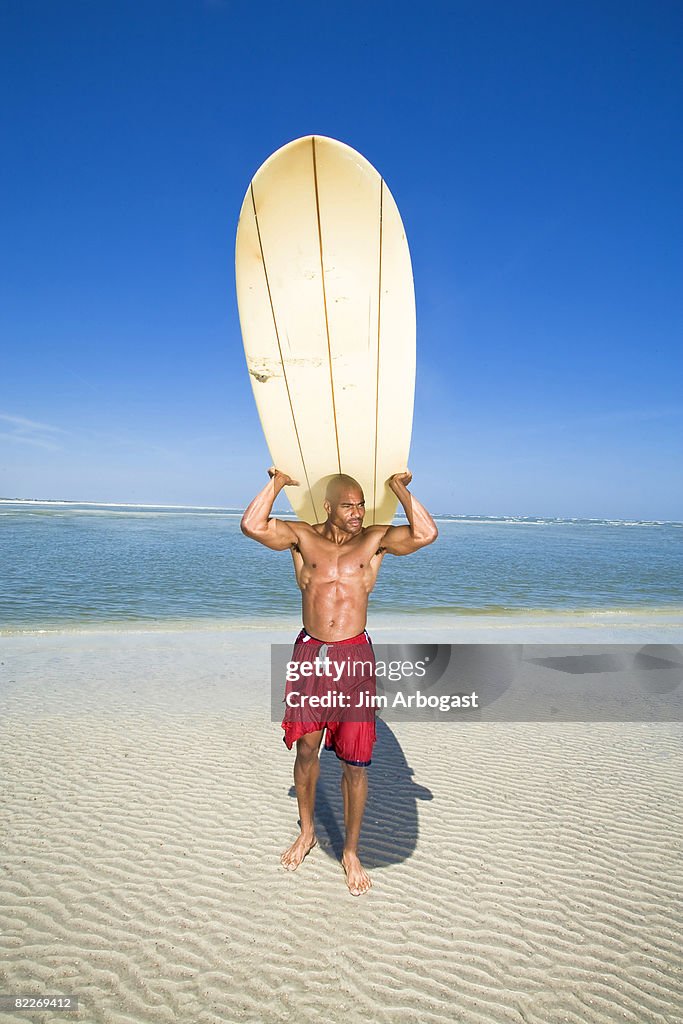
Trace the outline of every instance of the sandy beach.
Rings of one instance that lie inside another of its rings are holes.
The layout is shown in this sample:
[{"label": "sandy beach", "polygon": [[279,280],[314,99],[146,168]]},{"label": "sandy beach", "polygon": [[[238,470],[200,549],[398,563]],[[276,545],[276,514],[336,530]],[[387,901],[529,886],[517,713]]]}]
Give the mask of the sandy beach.
[{"label": "sandy beach", "polygon": [[[2,761],[5,838],[0,887],[1,993],[78,995],[78,1013],[0,1013],[0,1020],[123,1022],[459,1021],[469,1024],[589,1022],[671,1023],[681,1019],[681,726],[671,722],[471,723],[379,723],[361,851],[375,884],[369,895],[356,900],[348,894],[339,862],[343,829],[338,762],[330,752],[322,755],[317,824],[320,843],[295,874],[280,868],[279,853],[296,835],[297,808],[291,785],[292,759],[269,712],[269,643],[291,641],[296,622],[274,629],[96,630],[0,636],[3,724]],[[677,643],[676,622],[635,616],[608,623],[558,616],[555,621],[519,619],[503,639],[516,643],[607,642]],[[501,641],[501,623],[483,617],[431,627],[431,641]],[[375,620],[376,639],[423,634],[428,622]]]}]

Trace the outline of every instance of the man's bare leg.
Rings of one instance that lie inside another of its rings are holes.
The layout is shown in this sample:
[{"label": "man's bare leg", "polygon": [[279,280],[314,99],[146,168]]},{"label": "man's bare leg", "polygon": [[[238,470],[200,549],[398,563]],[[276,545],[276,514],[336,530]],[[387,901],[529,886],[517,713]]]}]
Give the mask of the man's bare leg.
[{"label": "man's bare leg", "polygon": [[314,811],[316,787],[320,771],[318,752],[323,734],[323,730],[304,735],[297,742],[297,752],[294,767],[294,779],[299,810],[300,825],[301,833],[295,841],[281,856],[281,863],[288,870],[294,871],[317,842],[314,829]]},{"label": "man's bare leg", "polygon": [[358,845],[362,820],[368,792],[367,772],[365,768],[344,762],[341,783],[343,799],[346,836],[342,859],[342,865],[346,874],[348,888],[352,895],[358,896],[368,891],[372,884],[369,876],[360,863],[358,856]]}]

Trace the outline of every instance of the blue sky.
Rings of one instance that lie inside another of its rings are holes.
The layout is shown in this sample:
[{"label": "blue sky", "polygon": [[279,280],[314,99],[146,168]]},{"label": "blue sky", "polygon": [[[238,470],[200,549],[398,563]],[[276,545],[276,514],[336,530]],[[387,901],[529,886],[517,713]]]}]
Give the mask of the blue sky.
[{"label": "blue sky", "polygon": [[359,149],[386,178],[404,218],[414,265],[418,318],[418,373],[412,463],[415,491],[437,512],[683,519],[681,351],[683,8],[679,2],[586,2],[267,3],[152,0],[59,3],[25,1],[0,5],[0,84],[4,100],[0,184],[0,345],[0,496],[242,506],[262,484],[268,459],[244,365],[234,289],[233,254],[237,215],[249,179],[272,150],[305,133],[329,134]]}]

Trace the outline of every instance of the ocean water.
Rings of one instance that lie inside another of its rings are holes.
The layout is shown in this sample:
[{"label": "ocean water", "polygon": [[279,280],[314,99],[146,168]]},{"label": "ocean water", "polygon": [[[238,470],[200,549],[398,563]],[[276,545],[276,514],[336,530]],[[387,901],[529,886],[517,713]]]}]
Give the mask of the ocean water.
[{"label": "ocean water", "polygon": [[[299,615],[301,605],[289,552],[273,552],[245,538],[239,530],[240,510],[96,505],[2,501],[0,505],[0,630],[63,628],[112,624],[252,620]],[[441,516],[438,520],[441,534],[435,544],[409,557],[386,556],[370,603],[373,611],[442,615],[508,614],[551,611],[676,609],[683,607],[683,523]]]}]

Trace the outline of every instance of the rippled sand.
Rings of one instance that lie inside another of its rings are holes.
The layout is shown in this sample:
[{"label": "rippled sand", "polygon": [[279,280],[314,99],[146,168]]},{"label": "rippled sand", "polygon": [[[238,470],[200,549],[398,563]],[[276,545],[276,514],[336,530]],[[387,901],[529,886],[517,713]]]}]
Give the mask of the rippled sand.
[{"label": "rippled sand", "polygon": [[375,884],[368,897],[349,896],[339,862],[342,820],[337,759],[323,753],[318,808],[319,845],[294,875],[279,868],[278,855],[296,834],[296,803],[290,790],[292,758],[269,716],[268,634],[223,632],[59,634],[2,638],[2,790],[5,836],[0,883],[0,992],[78,994],[82,1008],[75,1016],[22,1013],[21,1019],[100,1022],[355,1021],[547,1024],[626,1021],[635,1024],[667,1024],[680,1019],[682,729],[675,723],[380,724],[361,852]]}]

